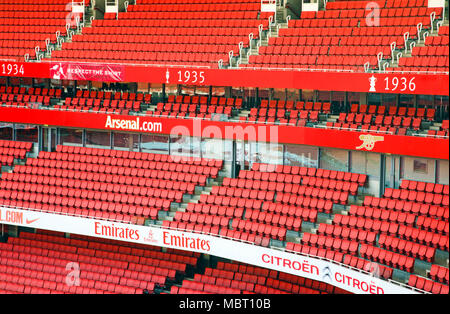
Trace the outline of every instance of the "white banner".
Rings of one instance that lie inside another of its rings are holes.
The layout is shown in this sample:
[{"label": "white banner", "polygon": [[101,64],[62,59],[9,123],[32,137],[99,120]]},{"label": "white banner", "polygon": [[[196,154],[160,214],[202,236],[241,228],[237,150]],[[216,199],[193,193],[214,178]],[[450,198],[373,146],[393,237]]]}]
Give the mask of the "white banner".
[{"label": "white banner", "polygon": [[412,294],[421,292],[393,282],[377,278],[365,272],[359,271],[331,261],[259,246],[252,244],[220,237],[156,227],[144,226],[57,214],[27,210],[23,210],[4,207],[0,207],[0,223],[83,235],[138,243],[203,253],[303,277],[327,283],[351,292],[361,294]]}]

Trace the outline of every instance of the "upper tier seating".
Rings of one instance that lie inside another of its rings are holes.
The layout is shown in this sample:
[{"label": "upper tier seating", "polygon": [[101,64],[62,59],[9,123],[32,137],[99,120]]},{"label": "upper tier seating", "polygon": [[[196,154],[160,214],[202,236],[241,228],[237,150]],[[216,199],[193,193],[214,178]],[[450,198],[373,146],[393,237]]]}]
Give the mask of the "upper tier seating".
[{"label": "upper tier seating", "polygon": [[17,165],[12,173],[3,173],[0,179],[0,205],[13,206],[94,217],[100,219],[116,220],[144,224],[146,218],[156,219],[159,210],[169,210],[171,202],[181,202],[184,193],[193,194],[196,185],[205,185],[208,177],[216,177],[223,164],[221,160],[193,158],[180,158],[164,155],[103,149],[68,146],[57,146],[57,152],[40,152],[39,158],[29,158],[25,165]]},{"label": "upper tier seating", "polygon": [[327,3],[326,11],[310,12],[302,12],[300,20],[289,20],[288,28],[279,30],[279,37],[270,37],[269,45],[260,47],[258,55],[250,56],[249,64],[243,67],[264,67],[318,69],[333,69],[357,71],[364,71],[363,65],[368,61],[373,69],[378,67],[377,54],[382,52],[385,57],[390,55],[390,44],[395,41],[398,48],[404,47],[404,41],[403,34],[408,31],[412,39],[417,35],[417,24],[421,22],[424,28],[430,27],[430,12],[436,12],[436,18],[442,14],[442,8],[428,8],[425,0],[384,0],[375,2],[380,6],[379,26],[375,27],[367,24],[373,21],[370,17],[366,18],[373,10],[366,10],[366,6],[370,1],[340,1]]},{"label": "upper tier seating", "polygon": [[[36,55],[35,51],[35,47],[39,47],[40,51],[46,51],[46,45],[45,41],[49,39],[51,43],[56,43],[56,32],[59,31],[63,37],[67,33],[66,26],[69,16],[71,26],[74,27],[76,14],[72,14],[67,0],[45,0],[37,2],[33,0],[23,0],[19,2],[11,0],[3,0],[0,6],[0,59],[7,59],[24,62],[24,55],[29,54],[30,58],[34,59]],[[84,1],[88,5],[90,0]]]},{"label": "upper tier seating", "polygon": [[294,101],[272,100],[263,99],[258,108],[251,108],[248,116],[241,116],[240,121],[267,123],[274,123],[287,124],[301,126],[306,126],[306,122],[318,123],[319,114],[329,114],[331,111],[331,105],[329,102],[325,102],[297,101],[294,104]]},{"label": "upper tier seating", "polygon": [[258,28],[261,23],[266,30],[268,26],[268,16],[274,13],[260,13],[260,0],[234,1],[215,0],[206,2],[201,0],[168,1],[158,0],[144,0],[135,5],[128,6],[128,11],[119,13],[117,19],[93,20],[93,28],[83,28],[83,34],[73,36],[71,43],[64,43],[62,51],[53,51],[51,60],[67,60],[127,63],[134,63],[208,66],[217,67],[221,58],[225,64],[229,61],[228,54],[232,50],[235,56],[239,54],[239,43],[243,42],[244,46],[248,46],[250,33],[254,33],[254,38],[258,38]]},{"label": "upper tier seating", "polygon": [[425,46],[412,48],[411,57],[404,57],[400,58],[398,68],[392,68],[392,70],[400,71],[425,71],[448,72],[449,66],[449,26],[443,26],[439,28],[438,36],[428,36],[425,41]]},{"label": "upper tier seating", "polygon": [[214,96],[209,100],[207,96],[169,95],[166,103],[160,102],[150,110],[145,113],[150,116],[155,116],[183,118],[187,117],[192,118],[220,119],[223,114],[229,118],[233,115],[232,111],[235,109],[242,109],[243,98],[225,97],[218,97]]},{"label": "upper tier seating", "polygon": [[[49,232],[41,231],[37,233],[21,232],[19,237],[9,237],[7,243],[0,243],[0,293],[41,294],[53,293],[88,294],[142,294],[144,289],[153,294],[156,287],[165,287],[169,281],[174,281],[177,274],[184,274],[188,266],[196,266],[199,254],[187,252],[173,251],[165,253],[159,248],[116,241],[111,241],[74,235],[69,238]],[[77,263],[80,275],[78,284],[75,280],[73,285],[67,285],[68,274],[76,267],[67,267],[71,263]]]}]

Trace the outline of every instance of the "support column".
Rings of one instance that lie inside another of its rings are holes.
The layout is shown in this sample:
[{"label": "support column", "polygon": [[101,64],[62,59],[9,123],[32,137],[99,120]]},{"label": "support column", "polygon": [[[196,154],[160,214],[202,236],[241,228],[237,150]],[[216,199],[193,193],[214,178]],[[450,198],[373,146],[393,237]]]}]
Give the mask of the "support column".
[{"label": "support column", "polygon": [[236,149],[237,145],[235,139],[232,143],[232,156],[231,171],[232,177],[235,178],[236,176]]},{"label": "support column", "polygon": [[382,197],[383,193],[384,194],[385,187],[386,165],[386,156],[385,154],[381,154],[380,157],[380,171],[379,175],[380,179],[379,190],[379,196],[377,197]]},{"label": "support column", "polygon": [[166,84],[163,83],[162,86],[162,93],[163,101],[161,102],[165,103],[166,101],[166,90],[165,92],[166,88]]}]

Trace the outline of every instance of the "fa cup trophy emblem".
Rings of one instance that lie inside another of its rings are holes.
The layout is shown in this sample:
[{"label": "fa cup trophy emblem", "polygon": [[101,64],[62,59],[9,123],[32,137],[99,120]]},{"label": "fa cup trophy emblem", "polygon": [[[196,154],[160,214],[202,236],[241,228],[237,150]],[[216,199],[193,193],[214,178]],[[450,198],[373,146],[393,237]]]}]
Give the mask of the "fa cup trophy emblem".
[{"label": "fa cup trophy emblem", "polygon": [[377,80],[375,76],[372,75],[369,79],[370,87],[369,92],[375,92],[376,90],[375,85]]},{"label": "fa cup trophy emblem", "polygon": [[170,84],[169,83],[170,74],[168,68],[166,71],[166,84]]}]

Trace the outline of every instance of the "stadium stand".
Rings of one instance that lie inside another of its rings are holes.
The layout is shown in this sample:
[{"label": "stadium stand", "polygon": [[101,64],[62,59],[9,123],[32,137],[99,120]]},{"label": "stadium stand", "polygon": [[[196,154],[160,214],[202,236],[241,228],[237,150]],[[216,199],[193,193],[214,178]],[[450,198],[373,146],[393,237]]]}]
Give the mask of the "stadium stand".
[{"label": "stadium stand", "polygon": [[[271,14],[257,12],[260,8],[260,0],[225,2],[221,0],[211,2],[195,1],[174,2],[160,1],[142,1],[135,5],[130,5],[127,12],[120,12],[115,19],[94,20],[91,28],[86,28],[82,35],[75,35],[70,43],[63,44],[63,50],[52,53],[51,60],[66,60],[158,64],[172,64],[206,66],[217,66],[219,59],[227,62],[229,51],[233,51],[234,55],[240,55],[238,46],[240,42],[248,46],[248,34],[254,32],[256,39],[258,32],[258,27],[261,23],[264,28],[268,29],[268,18]],[[182,17],[178,14],[183,11]]]},{"label": "stadium stand", "polygon": [[[424,0],[417,1],[375,1],[379,8],[379,27],[372,27],[373,22],[366,14],[368,1],[345,1],[327,2],[326,11],[310,12],[301,12],[301,18],[297,20],[291,19],[287,28],[279,30],[279,37],[269,39],[269,46],[260,48],[259,55],[250,57],[249,64],[243,67],[266,67],[320,69],[361,70],[367,61],[372,67],[378,68],[377,54],[381,52],[385,56],[389,56],[391,52],[390,44],[395,41],[398,48],[404,47],[404,33],[409,32],[410,36],[417,36],[417,30],[416,26],[420,23],[425,27],[430,25],[430,15],[433,11],[438,18],[442,13],[441,9],[428,8]],[[442,69],[448,66],[448,50],[446,60],[437,62],[436,67]]]},{"label": "stadium stand", "polygon": [[[208,177],[216,177],[223,161],[206,159],[191,159],[185,163],[177,162],[166,155],[134,153],[112,150],[95,149],[66,146],[59,146],[57,152],[43,152],[35,159],[28,159],[26,165],[15,166],[15,172],[3,174],[0,185],[2,186],[1,196],[3,204],[23,208],[34,208],[57,213],[64,213],[143,224],[145,218],[156,219],[159,210],[169,210],[171,202],[181,202],[184,193],[193,193],[196,185],[205,185]],[[136,181],[136,177],[141,179]]]},{"label": "stadium stand", "polygon": [[[448,5],[425,0],[339,0],[310,3],[302,0],[267,1],[255,0],[132,0],[107,11],[108,2],[81,1],[83,13],[74,11],[75,1],[49,0],[0,1],[0,293],[35,294],[320,294],[375,293],[368,285],[376,277],[376,292],[449,294],[449,270],[448,87],[441,84],[448,82],[449,52]],[[139,232],[138,240],[81,228],[94,222],[107,226],[120,224]],[[117,68],[122,72],[114,79],[104,73]],[[162,126],[144,130],[141,123]]]}]

